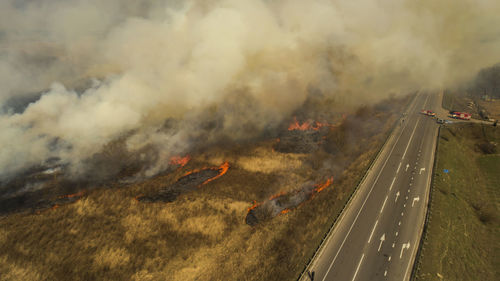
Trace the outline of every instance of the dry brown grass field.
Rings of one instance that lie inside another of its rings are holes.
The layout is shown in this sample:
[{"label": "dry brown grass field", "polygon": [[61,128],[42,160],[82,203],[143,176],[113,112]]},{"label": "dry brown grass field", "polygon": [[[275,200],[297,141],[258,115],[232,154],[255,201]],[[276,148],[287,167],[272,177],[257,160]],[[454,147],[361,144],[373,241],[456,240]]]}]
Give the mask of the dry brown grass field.
[{"label": "dry brown grass field", "polygon": [[489,118],[497,120],[500,120],[500,100],[490,101],[484,101],[480,100],[479,102],[478,100],[479,105],[487,111],[489,115]]},{"label": "dry brown grass field", "polygon": [[[325,146],[314,152],[306,154],[277,152],[273,149],[276,139],[263,140],[252,144],[237,144],[215,147],[193,156],[187,165],[172,172],[162,174],[141,182],[126,185],[110,184],[91,189],[77,202],[35,213],[21,212],[8,214],[0,218],[0,280],[275,280],[294,280],[303,269],[335,217],[340,211],[382,144],[409,99],[393,99],[387,111],[379,111],[377,107],[364,109],[355,113],[367,134],[354,131],[348,137],[345,129],[333,130],[326,137]],[[294,191],[305,181],[321,183],[331,176],[335,177],[332,185],[289,212],[252,227],[244,223],[248,208],[255,202],[260,202],[277,193]],[[226,160],[231,166],[225,175],[200,187],[195,191],[180,195],[173,203],[143,203],[134,199],[137,195],[153,193],[172,183],[190,170],[221,165]],[[336,149],[327,148],[336,144]]]}]

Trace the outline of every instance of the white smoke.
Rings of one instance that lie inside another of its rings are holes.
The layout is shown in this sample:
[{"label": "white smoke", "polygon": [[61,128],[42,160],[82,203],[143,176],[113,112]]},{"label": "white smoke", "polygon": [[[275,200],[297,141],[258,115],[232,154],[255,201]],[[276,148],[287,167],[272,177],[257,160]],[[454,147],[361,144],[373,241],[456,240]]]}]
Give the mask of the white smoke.
[{"label": "white smoke", "polygon": [[[166,163],[169,156],[187,151],[194,139],[208,136],[196,133],[200,123],[216,115],[223,120],[219,130],[237,138],[245,138],[247,133],[262,130],[269,124],[276,123],[304,101],[308,86],[313,85],[327,95],[343,97],[348,103],[365,102],[423,87],[429,88],[446,86],[469,77],[479,69],[500,60],[500,20],[495,11],[500,10],[498,1],[403,1],[397,0],[369,1],[327,0],[231,1],[227,0],[197,1],[118,1],[50,0],[30,1],[6,0],[0,4],[0,178],[12,175],[30,166],[43,164],[49,158],[56,157],[73,167],[79,167],[84,160],[102,149],[103,145],[125,134],[132,134],[126,145],[131,152],[149,145],[160,147],[157,163]],[[184,121],[177,130],[165,132],[158,129],[169,117]],[[165,165],[156,165],[145,175],[151,175],[163,169]],[[33,103],[18,108],[20,97]],[[95,78],[91,86],[81,82]]]}]

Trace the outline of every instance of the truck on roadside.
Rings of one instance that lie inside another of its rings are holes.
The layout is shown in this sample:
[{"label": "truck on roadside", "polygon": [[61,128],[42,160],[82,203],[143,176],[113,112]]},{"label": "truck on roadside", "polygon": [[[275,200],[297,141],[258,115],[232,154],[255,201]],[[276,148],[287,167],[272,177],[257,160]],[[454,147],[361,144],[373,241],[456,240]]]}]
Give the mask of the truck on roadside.
[{"label": "truck on roadside", "polygon": [[469,113],[464,112],[460,112],[454,111],[455,112],[451,112],[450,117],[456,119],[466,120],[470,120],[471,118],[471,114]]}]

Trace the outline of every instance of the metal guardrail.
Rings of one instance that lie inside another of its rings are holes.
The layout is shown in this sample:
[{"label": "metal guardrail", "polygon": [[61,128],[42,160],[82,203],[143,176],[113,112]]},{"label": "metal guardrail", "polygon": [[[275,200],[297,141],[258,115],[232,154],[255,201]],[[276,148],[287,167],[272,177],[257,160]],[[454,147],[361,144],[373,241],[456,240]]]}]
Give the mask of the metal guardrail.
[{"label": "metal guardrail", "polygon": [[[401,124],[401,117],[394,121],[392,128],[388,131],[384,143],[380,147],[378,151],[372,158],[369,167],[364,170],[363,176],[357,183],[355,188],[344,205],[339,213],[335,217],[332,222],[330,227],[321,240],[319,246],[315,249],[314,254],[307,262],[298,278],[295,280],[300,281],[308,271],[307,270],[318,254],[323,247],[326,240],[330,235],[337,223],[339,218],[344,212],[346,208],[350,203],[359,189],[359,188],[366,178],[369,172],[373,167],[377,160],[393,134],[398,125]],[[416,99],[418,95],[416,93],[414,98],[410,101],[407,110],[404,112],[407,112],[411,106],[411,105]]]}]

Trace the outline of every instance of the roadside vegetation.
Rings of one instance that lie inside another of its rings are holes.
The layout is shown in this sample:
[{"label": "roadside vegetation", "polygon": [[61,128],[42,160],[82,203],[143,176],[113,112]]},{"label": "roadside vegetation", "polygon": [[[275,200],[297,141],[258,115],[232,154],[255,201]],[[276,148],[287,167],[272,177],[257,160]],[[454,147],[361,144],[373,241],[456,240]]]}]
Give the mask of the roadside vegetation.
[{"label": "roadside vegetation", "polygon": [[500,247],[500,220],[499,216],[500,194],[500,157],[498,144],[500,140],[500,130],[496,127],[470,123],[442,127],[439,142],[433,183],[429,221],[417,270],[415,280],[500,280]]}]

